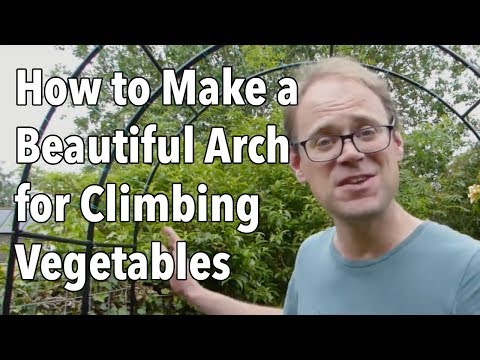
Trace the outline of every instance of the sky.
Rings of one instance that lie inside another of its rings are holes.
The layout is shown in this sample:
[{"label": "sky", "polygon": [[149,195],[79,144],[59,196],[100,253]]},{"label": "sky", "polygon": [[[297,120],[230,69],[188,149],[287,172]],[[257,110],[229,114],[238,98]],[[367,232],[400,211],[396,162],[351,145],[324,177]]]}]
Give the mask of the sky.
[{"label": "sky", "polygon": [[[68,71],[72,72],[77,68],[81,61],[69,51],[62,51],[57,49],[52,45],[0,45],[0,57],[1,61],[0,72],[1,83],[0,81],[1,117],[2,127],[0,133],[0,167],[4,170],[12,170],[17,167],[16,160],[16,127],[21,126],[31,126],[38,129],[50,107],[49,103],[44,102],[43,106],[32,106],[30,94],[27,98],[27,106],[16,106],[16,68],[27,68],[27,79],[31,80],[31,72],[34,67],[43,69],[44,84],[48,77],[48,73],[54,68],[55,64],[63,64]],[[62,137],[66,134],[71,134],[73,130],[73,116],[75,111],[81,113],[81,109],[74,110],[60,107],[54,114],[45,134],[51,134],[55,133]],[[36,165],[45,168],[49,168],[39,161]],[[57,170],[60,165],[56,165]]]}]

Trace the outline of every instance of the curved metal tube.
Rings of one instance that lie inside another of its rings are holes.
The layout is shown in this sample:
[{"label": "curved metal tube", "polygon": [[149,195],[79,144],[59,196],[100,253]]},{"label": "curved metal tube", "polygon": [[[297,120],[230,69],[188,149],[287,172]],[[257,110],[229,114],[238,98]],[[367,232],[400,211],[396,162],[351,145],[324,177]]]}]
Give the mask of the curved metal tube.
[{"label": "curved metal tube", "polygon": [[[18,243],[19,233],[19,225],[17,211],[18,213],[18,204],[15,204],[15,210],[12,228],[12,232],[8,262],[3,307],[3,315],[9,314],[10,310],[13,282],[15,255],[14,245]],[[96,46],[87,56],[73,73],[71,77],[77,77],[84,69],[97,55],[104,46]],[[39,143],[42,138],[53,114],[55,113],[57,107],[51,106],[39,129]],[[21,179],[21,183],[27,182],[31,169],[31,164],[26,164],[22,173]]]}]

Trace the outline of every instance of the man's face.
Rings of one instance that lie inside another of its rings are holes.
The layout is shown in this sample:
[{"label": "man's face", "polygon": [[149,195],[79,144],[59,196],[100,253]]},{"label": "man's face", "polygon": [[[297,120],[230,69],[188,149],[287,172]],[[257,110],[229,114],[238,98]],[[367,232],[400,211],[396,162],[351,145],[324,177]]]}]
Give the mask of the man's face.
[{"label": "man's face", "polygon": [[[313,162],[306,155],[303,147],[299,147],[298,153],[291,151],[291,166],[300,182],[306,182],[317,200],[331,215],[334,219],[355,220],[367,219],[383,212],[392,202],[398,187],[398,162],[403,158],[403,142],[398,132],[393,132],[390,144],[385,150],[371,154],[365,154],[358,152],[350,140],[346,140],[342,153],[337,159],[326,162]],[[389,125],[389,116],[377,95],[360,82],[338,77],[328,77],[315,82],[307,90],[297,109],[294,126],[296,140],[302,141],[319,134],[332,135],[344,135],[372,125]]]}]

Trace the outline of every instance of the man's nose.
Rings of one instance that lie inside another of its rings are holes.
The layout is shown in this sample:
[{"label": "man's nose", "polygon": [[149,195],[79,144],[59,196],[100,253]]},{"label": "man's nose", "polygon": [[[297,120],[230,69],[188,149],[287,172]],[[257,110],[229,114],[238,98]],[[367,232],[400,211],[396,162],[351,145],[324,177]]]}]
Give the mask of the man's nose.
[{"label": "man's nose", "polygon": [[345,139],[343,144],[343,148],[342,152],[336,161],[341,162],[357,161],[361,159],[365,156],[364,154],[358,151],[351,139]]}]

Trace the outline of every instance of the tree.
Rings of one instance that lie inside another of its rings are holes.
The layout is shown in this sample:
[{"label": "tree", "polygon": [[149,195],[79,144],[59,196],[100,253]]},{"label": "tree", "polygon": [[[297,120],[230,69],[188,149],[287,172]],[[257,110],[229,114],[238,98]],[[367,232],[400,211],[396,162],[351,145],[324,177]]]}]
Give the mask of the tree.
[{"label": "tree", "polygon": [[7,171],[0,167],[0,206],[5,207],[9,207],[14,205],[13,200],[13,196],[15,193],[17,184],[16,179],[15,171]]},{"label": "tree", "polygon": [[435,194],[435,207],[437,210],[433,219],[446,224],[453,228],[470,235],[477,239],[480,239],[480,208],[477,203],[472,204],[468,196],[468,187],[479,183],[480,155],[480,144],[475,144],[463,153],[453,158],[449,167],[439,178],[439,185]]}]

